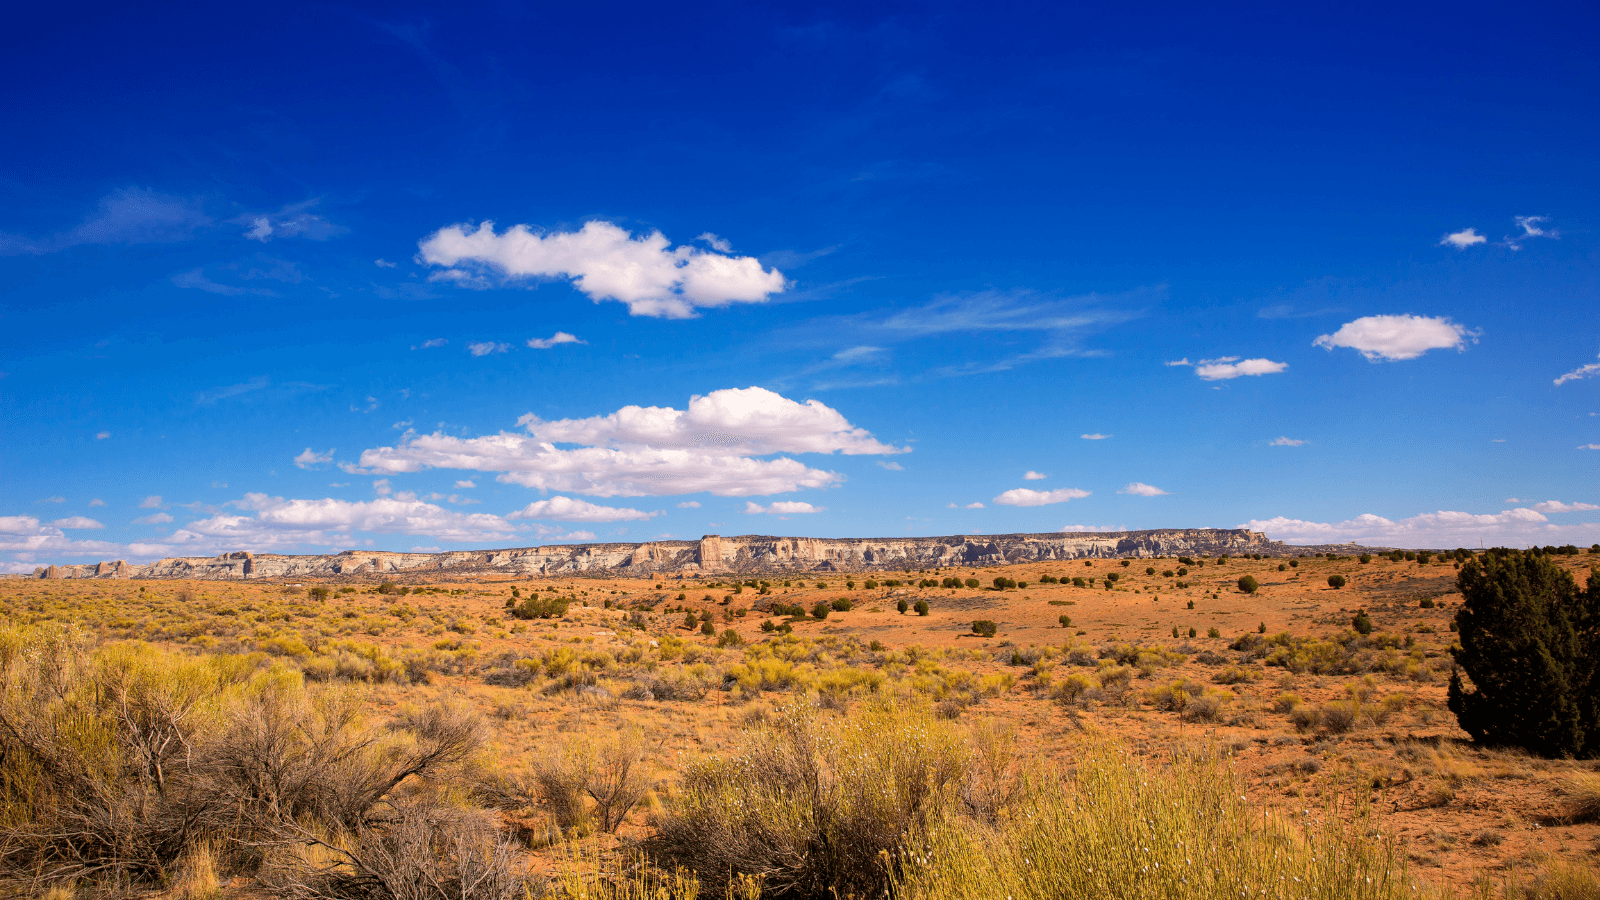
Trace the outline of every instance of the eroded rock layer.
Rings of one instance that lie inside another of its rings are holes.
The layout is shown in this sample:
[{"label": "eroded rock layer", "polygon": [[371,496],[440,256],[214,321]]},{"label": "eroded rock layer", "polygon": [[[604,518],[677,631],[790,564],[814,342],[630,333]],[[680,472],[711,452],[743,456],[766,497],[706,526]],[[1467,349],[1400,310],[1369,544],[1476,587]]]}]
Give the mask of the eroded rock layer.
[{"label": "eroded rock layer", "polygon": [[563,545],[497,550],[420,553],[349,551],[328,555],[288,555],[235,552],[212,557],[167,558],[143,567],[121,561],[41,567],[32,574],[37,578],[245,579],[249,578],[350,577],[517,575],[660,575],[713,573],[770,574],[805,572],[856,572],[986,566],[1012,563],[1089,558],[1240,554],[1286,555],[1299,549],[1241,529],[1174,529],[1124,532],[1022,534],[900,538],[825,538],[706,535],[699,540]]}]

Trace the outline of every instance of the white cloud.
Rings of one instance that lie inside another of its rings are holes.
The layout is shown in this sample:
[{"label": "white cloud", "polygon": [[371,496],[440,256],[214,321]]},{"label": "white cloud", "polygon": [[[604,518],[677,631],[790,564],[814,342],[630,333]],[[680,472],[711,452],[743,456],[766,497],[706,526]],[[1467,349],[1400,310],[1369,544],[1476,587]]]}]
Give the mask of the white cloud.
[{"label": "white cloud", "polygon": [[[648,496],[706,492],[722,496],[749,496],[787,492],[806,487],[826,487],[844,480],[838,473],[814,470],[791,458],[754,459],[776,453],[894,454],[910,451],[881,443],[831,408],[815,400],[798,403],[761,388],[722,390],[691,398],[687,410],[630,406],[604,417],[544,421],[530,414],[519,419],[529,436],[505,432],[466,440],[441,434],[417,436],[398,446],[365,450],[360,459],[365,470],[390,474],[438,467],[499,472],[498,480],[540,489],[604,496]],[[557,448],[556,444],[578,444],[576,449]]]},{"label": "white cloud", "polygon": [[1339,523],[1325,523],[1281,517],[1246,522],[1238,527],[1263,532],[1270,538],[1299,543],[1357,542],[1370,544],[1415,547],[1491,546],[1499,542],[1547,543],[1568,540],[1590,542],[1600,534],[1600,525],[1589,523],[1562,528],[1549,523],[1547,517],[1535,509],[1515,508],[1495,514],[1475,514],[1459,511],[1438,511],[1395,521],[1368,513]]},{"label": "white cloud", "polygon": [[294,464],[300,469],[310,469],[331,463],[335,447],[324,452],[319,453],[308,447],[293,459]]},{"label": "white cloud", "polygon": [[1510,503],[1521,503],[1522,501],[1517,498],[1513,497],[1514,498],[1508,498],[1503,502]]},{"label": "white cloud", "polygon": [[510,343],[482,342],[468,343],[467,348],[472,356],[479,357],[495,353],[506,353],[510,348]]},{"label": "white cloud", "polygon": [[0,255],[23,254],[35,255],[54,252],[85,244],[127,244],[176,242],[188,239],[198,230],[213,223],[204,213],[198,202],[137,188],[116,190],[100,200],[98,213],[69,231],[39,240],[0,233]]},{"label": "white cloud", "polygon": [[49,503],[64,503],[67,499],[58,495],[41,499],[36,502]]},{"label": "white cloud", "polygon": [[163,500],[162,495],[150,495],[143,499],[139,504],[139,508],[144,509],[161,508]]},{"label": "white cloud", "polygon": [[1043,480],[1049,477],[1045,474],[1031,470],[1024,473],[1023,480]]},{"label": "white cloud", "polygon": [[1281,436],[1269,442],[1269,446],[1278,446],[1295,447],[1304,445],[1307,441],[1300,439],[1295,439],[1284,436]]},{"label": "white cloud", "polygon": [[704,232],[695,239],[705,242],[715,250],[724,253],[732,253],[732,248],[731,243],[715,234],[710,232]]},{"label": "white cloud", "polygon": [[764,507],[756,503],[747,501],[746,506],[743,512],[747,514],[764,514],[779,515],[819,513],[825,511],[826,507],[818,507],[806,502],[792,501],[776,501]]},{"label": "white cloud", "polygon": [[1126,531],[1125,526],[1104,526],[1082,525],[1066,525],[1056,531],[1063,533],[1098,532],[1107,532]]},{"label": "white cloud", "polygon": [[313,200],[289,205],[273,213],[247,215],[231,221],[248,227],[243,236],[265,243],[273,238],[302,237],[312,240],[322,241],[346,233],[349,229],[331,223],[321,216],[307,211],[316,205],[317,201]]},{"label": "white cloud", "polygon": [[481,542],[506,540],[514,536],[514,528],[498,515],[459,513],[417,500],[387,497],[361,502],[326,499],[316,500],[286,499],[252,492],[233,505],[254,515],[215,515],[208,519],[193,522],[174,532],[169,541],[174,544],[199,543],[210,546],[219,543],[241,549],[300,544],[325,545],[350,542],[351,531],[427,536],[446,542]]},{"label": "white cloud", "polygon": [[1166,366],[1171,367],[1185,367],[1194,365],[1185,357],[1178,360],[1168,361],[1162,363]]},{"label": "white cloud", "polygon": [[1521,233],[1506,237],[1503,244],[1513,251],[1520,251],[1522,243],[1531,238],[1538,237],[1559,238],[1559,232],[1546,228],[1542,223],[1548,222],[1548,217],[1542,216],[1515,216],[1514,221],[1517,226],[1522,229]]},{"label": "white cloud", "polygon": [[878,465],[883,468],[890,471],[904,471],[904,467],[900,463],[892,461],[878,461]]},{"label": "white cloud", "polygon": [[80,516],[73,516],[54,521],[49,524],[54,528],[83,530],[104,528],[103,524],[91,518]]},{"label": "white cloud", "polygon": [[678,508],[688,509],[695,508],[701,508],[701,504],[697,501],[685,501],[677,504]]},{"label": "white cloud", "polygon": [[1264,358],[1244,359],[1234,356],[1207,360],[1200,360],[1196,368],[1196,373],[1200,378],[1210,381],[1231,379],[1243,376],[1257,376],[1280,373],[1288,367],[1287,363],[1272,361]]},{"label": "white cloud", "polygon": [[475,482],[469,479],[456,480],[453,487],[460,489],[472,489],[476,487]]},{"label": "white cloud", "polygon": [[161,524],[172,522],[173,518],[170,514],[163,512],[158,512],[147,516],[133,520],[135,524],[142,524],[146,525]]},{"label": "white cloud", "polygon": [[[129,555],[124,545],[103,541],[75,540],[67,538],[58,525],[45,525],[33,516],[0,516],[0,551],[8,551],[26,556],[31,559],[33,555],[43,553],[72,556],[103,555],[108,556]],[[30,565],[21,571],[32,571]]]},{"label": "white cloud", "polygon": [[1430,317],[1411,315],[1379,315],[1359,318],[1345,324],[1335,333],[1318,337],[1312,344],[1331,350],[1336,347],[1347,347],[1358,351],[1370,361],[1415,359],[1431,349],[1465,349],[1468,340],[1476,341],[1475,335],[1446,317]]},{"label": "white cloud", "polygon": [[558,345],[571,343],[576,344],[586,344],[586,342],[569,333],[558,331],[551,337],[542,339],[538,338],[530,338],[525,342],[528,347],[534,349],[548,349]]},{"label": "white cloud", "polygon": [[103,440],[107,439],[111,437],[111,433],[108,431],[100,431],[94,436],[98,440]]},{"label": "white cloud", "polygon": [[599,522],[646,520],[660,513],[648,513],[636,509],[607,507],[593,504],[583,500],[562,496],[557,496],[546,500],[536,501],[517,511],[507,515],[506,519],[545,519],[562,521]]},{"label": "white cloud", "polygon": [[1531,508],[1542,513],[1560,513],[1582,511],[1591,511],[1600,509],[1597,505],[1579,502],[1568,504],[1553,500],[1533,504]]},{"label": "white cloud", "polygon": [[983,509],[987,507],[981,502],[974,502],[966,505],[964,508],[969,509]]},{"label": "white cloud", "polygon": [[1097,433],[1088,433],[1079,435],[1081,439],[1094,441],[1110,439],[1114,435]]},{"label": "white cloud", "polygon": [[1090,496],[1090,492],[1074,488],[1065,488],[1048,491],[1038,491],[1030,489],[1020,488],[1006,491],[995,497],[993,502],[1003,505],[1023,507],[1031,507],[1059,503]]},{"label": "white cloud", "polygon": [[1586,445],[1581,445],[1576,449],[1600,450],[1600,444],[1591,443]]},{"label": "white cloud", "polygon": [[1459,250],[1475,245],[1486,243],[1487,238],[1480,234],[1473,228],[1467,228],[1460,231],[1445,235],[1439,243],[1443,246],[1449,246]]},{"label": "white cloud", "polygon": [[414,345],[411,349],[430,349],[445,346],[449,343],[448,339],[442,338],[435,338],[423,341],[420,345]]},{"label": "white cloud", "polygon": [[1133,482],[1123,488],[1118,490],[1118,493],[1149,497],[1167,495],[1169,492],[1148,484]]},{"label": "white cloud", "polygon": [[590,221],[577,232],[536,233],[523,224],[496,235],[491,221],[472,229],[461,224],[442,228],[419,243],[421,261],[442,268],[432,278],[471,285],[486,283],[485,270],[504,278],[566,278],[597,303],[610,298],[627,304],[632,315],[678,318],[694,317],[698,308],[714,308],[736,303],[760,302],[785,289],[785,279],[777,269],[766,271],[754,257],[735,257],[684,245],[674,249],[659,231],[636,239],[626,230],[608,222]]},{"label": "white cloud", "polygon": [[397,263],[385,260],[385,259],[380,258],[373,261],[375,265],[381,268],[393,268],[397,267]]},{"label": "white cloud", "polygon": [[95,498],[90,501],[88,505],[91,507],[102,507],[106,505],[105,501],[99,498]]},{"label": "white cloud", "polygon": [[1554,385],[1559,386],[1569,381],[1580,380],[1590,377],[1600,372],[1600,363],[1590,363],[1582,366],[1555,379]]}]

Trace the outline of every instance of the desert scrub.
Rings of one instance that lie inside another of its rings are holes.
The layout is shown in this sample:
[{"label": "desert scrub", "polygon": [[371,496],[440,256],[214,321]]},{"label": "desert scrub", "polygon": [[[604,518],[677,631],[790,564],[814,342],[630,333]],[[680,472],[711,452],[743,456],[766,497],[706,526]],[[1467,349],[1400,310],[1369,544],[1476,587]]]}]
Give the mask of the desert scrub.
[{"label": "desert scrub", "polygon": [[926,838],[904,853],[895,872],[894,896],[908,900],[1053,900],[1113,898],[1319,900],[1394,900],[1432,896],[1407,878],[1402,858],[1394,844],[1378,836],[1365,808],[1323,810],[1318,822],[1295,822],[1262,813],[1246,800],[1241,780],[1215,757],[1179,757],[1164,765],[1148,765],[1125,753],[1102,749],[1078,760],[1074,776],[1063,784],[1045,777],[1032,782],[1016,808],[990,832],[948,819],[938,820]]},{"label": "desert scrub", "polygon": [[803,702],[780,707],[746,739],[749,749],[731,758],[711,757],[687,770],[645,846],[652,856],[670,866],[681,866],[696,874],[705,896],[722,896],[743,878],[761,877],[764,895],[797,897],[882,896],[894,863],[909,851],[915,838],[957,809],[970,756],[960,730],[937,719],[926,705],[873,704],[846,718],[834,718]]}]

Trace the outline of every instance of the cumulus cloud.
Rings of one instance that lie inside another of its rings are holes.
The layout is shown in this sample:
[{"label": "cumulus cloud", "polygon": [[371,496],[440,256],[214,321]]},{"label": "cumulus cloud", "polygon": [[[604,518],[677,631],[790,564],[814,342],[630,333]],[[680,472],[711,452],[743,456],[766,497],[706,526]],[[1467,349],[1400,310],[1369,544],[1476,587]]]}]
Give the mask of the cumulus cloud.
[{"label": "cumulus cloud", "polygon": [[1300,439],[1295,439],[1284,436],[1281,436],[1269,442],[1269,446],[1275,446],[1296,447],[1304,445],[1307,441]]},{"label": "cumulus cloud", "polygon": [[660,512],[646,512],[635,509],[600,506],[583,500],[562,496],[552,498],[531,503],[522,509],[507,515],[506,519],[545,519],[562,521],[595,522],[627,521],[648,520]]},{"label": "cumulus cloud", "polygon": [[964,508],[969,509],[983,509],[987,507],[981,502],[974,502],[966,505]]},{"label": "cumulus cloud", "polygon": [[161,495],[151,495],[144,498],[139,504],[139,508],[143,509],[160,508],[162,505],[163,499]]},{"label": "cumulus cloud", "polygon": [[432,279],[471,285],[489,283],[488,274],[504,279],[564,278],[596,302],[609,299],[626,303],[632,315],[672,318],[693,318],[699,309],[762,301],[786,288],[784,277],[777,269],[767,270],[754,257],[737,257],[688,246],[671,248],[668,239],[658,231],[638,238],[612,223],[591,220],[576,232],[537,233],[525,225],[516,225],[497,235],[490,221],[473,228],[461,224],[443,228],[419,242],[421,261],[441,268]]},{"label": "cumulus cloud", "polygon": [[111,437],[111,433],[108,431],[100,431],[94,436],[98,440],[103,440],[107,439]]},{"label": "cumulus cloud", "polygon": [[700,508],[701,504],[697,501],[686,501],[676,504],[678,508],[689,509],[696,508]]},{"label": "cumulus cloud", "polygon": [[1553,500],[1549,500],[1533,504],[1531,508],[1542,513],[1560,513],[1582,511],[1591,511],[1600,509],[1597,505],[1579,502],[1568,504]]},{"label": "cumulus cloud", "polygon": [[1083,525],[1066,525],[1056,530],[1061,533],[1104,532],[1114,532],[1127,530],[1124,526],[1105,526]]},{"label": "cumulus cloud", "polygon": [[1600,363],[1591,363],[1579,367],[1555,379],[1554,385],[1559,386],[1567,382],[1584,379],[1600,373]]},{"label": "cumulus cloud", "polygon": [[1469,339],[1475,343],[1476,335],[1445,317],[1430,317],[1411,315],[1379,315],[1359,318],[1343,325],[1337,332],[1317,337],[1312,344],[1331,350],[1339,346],[1355,349],[1370,361],[1389,361],[1413,359],[1432,349],[1449,349],[1464,350]]},{"label": "cumulus cloud", "polygon": [[468,343],[467,348],[472,356],[479,357],[496,353],[506,353],[510,348],[510,343],[480,342]]},{"label": "cumulus cloud", "polygon": [[1486,243],[1487,238],[1479,233],[1473,228],[1468,228],[1446,235],[1440,240],[1440,245],[1462,250],[1474,245]]},{"label": "cumulus cloud", "polygon": [[324,545],[349,542],[352,531],[426,536],[449,543],[501,541],[514,537],[514,528],[498,515],[454,512],[416,499],[403,499],[398,496],[358,502],[331,499],[310,500],[275,497],[252,492],[233,505],[252,515],[217,514],[207,519],[189,523],[173,533],[168,542],[179,545],[196,543],[208,545],[219,543],[245,549],[301,544]]},{"label": "cumulus cloud", "polygon": [[320,453],[307,447],[302,453],[293,458],[293,462],[299,468],[308,470],[331,463],[335,447]]},{"label": "cumulus cloud", "polygon": [[1177,360],[1167,361],[1163,363],[1165,366],[1172,367],[1186,367],[1191,366],[1194,364],[1186,357]]},{"label": "cumulus cloud", "polygon": [[1208,360],[1200,360],[1196,367],[1196,373],[1200,378],[1210,381],[1231,379],[1243,376],[1257,376],[1280,373],[1288,367],[1287,363],[1272,361],[1264,358],[1242,359],[1236,355]]},{"label": "cumulus cloud", "polygon": [[102,507],[106,505],[105,501],[99,498],[95,498],[90,501],[88,505],[91,507]]},{"label": "cumulus cloud", "polygon": [[439,434],[412,437],[402,445],[366,450],[359,459],[364,470],[386,474],[445,468],[498,472],[497,480],[541,489],[605,496],[652,496],[704,492],[725,496],[751,496],[787,492],[806,487],[827,487],[843,480],[840,474],[812,469],[791,458],[755,459],[784,452],[882,456],[910,451],[880,442],[820,401],[795,402],[765,389],[753,388],[720,390],[690,399],[687,409],[629,406],[605,416],[545,421],[529,413],[518,421],[529,434],[503,433],[468,439]]},{"label": "cumulus cloud", "polygon": [[1364,514],[1343,522],[1327,523],[1281,517],[1246,522],[1238,527],[1265,533],[1268,537],[1294,543],[1319,543],[1350,542],[1411,547],[1451,547],[1521,541],[1542,543],[1559,540],[1581,540],[1587,542],[1600,533],[1600,525],[1589,523],[1566,527],[1552,525],[1543,513],[1531,508],[1515,508],[1495,514],[1476,514],[1459,511],[1441,511],[1395,520],[1371,514]]},{"label": "cumulus cloud", "polygon": [[878,465],[883,468],[890,471],[904,471],[904,467],[900,463],[892,461],[878,461]]},{"label": "cumulus cloud", "polygon": [[60,519],[50,523],[52,527],[64,529],[72,529],[83,530],[104,528],[103,524],[91,518],[80,516],[73,516]]},{"label": "cumulus cloud", "polygon": [[1024,473],[1023,480],[1043,480],[1049,477],[1045,474],[1031,470]]},{"label": "cumulus cloud", "polygon": [[1118,493],[1149,497],[1166,495],[1170,492],[1168,492],[1152,485],[1137,482],[1133,482],[1118,490]]},{"label": "cumulus cloud", "polygon": [[173,521],[173,517],[169,514],[164,512],[158,512],[153,514],[133,520],[134,524],[151,525],[169,523]]},{"label": "cumulus cloud", "polygon": [[1600,450],[1600,444],[1590,443],[1592,444],[1581,445],[1576,449]]},{"label": "cumulus cloud", "polygon": [[[70,539],[64,533],[61,527],[78,527],[69,525],[43,524],[34,516],[0,516],[0,551],[9,551],[32,558],[36,554],[47,553],[65,556],[107,555],[129,555],[125,545],[102,541]],[[19,571],[31,571],[31,566]]]},{"label": "cumulus cloud", "polygon": [[454,487],[460,489],[472,489],[476,487],[475,481],[468,479],[454,481]]},{"label": "cumulus cloud", "polygon": [[397,268],[397,263],[380,258],[379,258],[374,260],[374,265],[375,265],[381,268]]},{"label": "cumulus cloud", "polygon": [[766,506],[747,501],[744,511],[745,514],[762,514],[779,515],[819,513],[825,511],[826,507],[817,507],[807,502],[793,501],[776,501]]},{"label": "cumulus cloud", "polygon": [[730,242],[711,232],[704,232],[695,239],[705,242],[715,250],[724,253],[732,253],[732,246]]},{"label": "cumulus cloud", "polygon": [[549,338],[530,338],[525,342],[528,347],[534,349],[548,349],[563,344],[586,344],[586,342],[569,333],[559,331]]},{"label": "cumulus cloud", "polygon": [[1113,435],[1109,434],[1093,433],[1080,434],[1080,439],[1096,441],[1110,439]]},{"label": "cumulus cloud", "polygon": [[1007,490],[994,498],[993,502],[1003,505],[1023,507],[1031,507],[1059,503],[1090,496],[1090,492],[1074,488],[1065,488],[1048,491],[1040,491],[1022,488]]}]

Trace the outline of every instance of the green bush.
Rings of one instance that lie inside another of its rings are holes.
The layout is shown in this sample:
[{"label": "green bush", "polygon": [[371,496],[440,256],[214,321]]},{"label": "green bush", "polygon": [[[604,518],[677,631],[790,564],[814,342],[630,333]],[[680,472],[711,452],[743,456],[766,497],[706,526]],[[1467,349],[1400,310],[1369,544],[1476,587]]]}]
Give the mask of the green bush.
[{"label": "green bush", "polygon": [[700,630],[703,635],[712,636],[716,635],[717,633],[715,626],[712,621],[707,620],[700,623]]},{"label": "green bush", "polygon": [[1428,609],[1436,608],[1436,601],[1432,598],[1424,598],[1419,601],[1419,608]]},{"label": "green bush", "polygon": [[1373,558],[1371,554],[1367,553],[1361,553],[1358,558],[1361,564],[1369,564]]},{"label": "green bush", "polygon": [[907,602],[903,597],[897,601],[896,605],[898,613],[902,614],[906,613],[909,607]]},{"label": "green bush", "polygon": [[1328,576],[1327,582],[1331,588],[1338,589],[1344,587],[1347,583],[1345,576],[1337,574]]},{"label": "green bush", "polygon": [[[737,631],[730,629],[726,629],[719,634],[716,644],[719,648],[734,647],[743,645],[744,641]],[[710,623],[705,623],[709,626]]]},{"label": "green bush", "polygon": [[964,582],[965,586],[970,589],[974,589],[979,587],[981,583],[978,579],[969,577]]},{"label": "green bush", "polygon": [[1251,575],[1245,575],[1238,579],[1237,586],[1239,591],[1248,594],[1255,594],[1259,588],[1258,582]]},{"label": "green bush", "polygon": [[1066,614],[1062,614],[1058,616],[1058,623],[1064,628],[1070,628],[1072,625],[1072,621],[1070,616]]},{"label": "green bush", "polygon": [[524,599],[511,609],[511,613],[515,618],[527,620],[536,619],[560,618],[565,615],[570,601],[565,598],[550,597],[543,599],[535,593]]},{"label": "green bush", "polygon": [[1072,582],[1073,586],[1080,588],[1087,587],[1087,581],[1082,577],[1073,577]]},{"label": "green bush", "polygon": [[1120,560],[1120,565],[1125,568],[1131,566],[1131,561],[1127,559]]},{"label": "green bush", "polygon": [[995,636],[997,632],[997,624],[991,620],[975,620],[971,626],[972,632],[986,638],[991,638]]},{"label": "green bush", "polygon": [[1460,669],[1452,674],[1447,701],[1463,730],[1485,745],[1520,747],[1542,756],[1600,757],[1600,579],[1591,574],[1586,589],[1580,590],[1571,574],[1542,555],[1492,551],[1479,560],[1468,561],[1456,580],[1463,599],[1455,618],[1460,645],[1451,652]]},{"label": "green bush", "polygon": [[1145,573],[1147,576],[1154,575],[1156,571],[1154,567],[1146,567]]},{"label": "green bush", "polygon": [[1374,628],[1372,621],[1365,610],[1360,610],[1352,619],[1352,628],[1361,635],[1370,635]]},{"label": "green bush", "polygon": [[832,608],[829,602],[825,600],[819,600],[813,606],[811,610],[811,616],[819,620],[827,620]]},{"label": "green bush", "polygon": [[864,582],[864,587],[869,590],[877,589],[879,587],[879,583],[873,579],[869,579]]},{"label": "green bush", "polygon": [[839,597],[834,599],[831,603],[832,610],[843,612],[851,610],[853,604],[851,600],[843,597]]},{"label": "green bush", "polygon": [[914,607],[915,612],[920,616],[928,616],[930,612],[930,608],[927,602],[924,600],[919,599],[916,603]]}]

